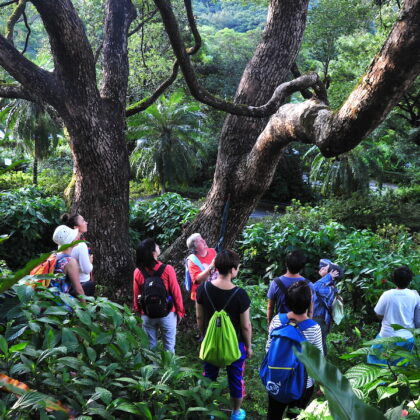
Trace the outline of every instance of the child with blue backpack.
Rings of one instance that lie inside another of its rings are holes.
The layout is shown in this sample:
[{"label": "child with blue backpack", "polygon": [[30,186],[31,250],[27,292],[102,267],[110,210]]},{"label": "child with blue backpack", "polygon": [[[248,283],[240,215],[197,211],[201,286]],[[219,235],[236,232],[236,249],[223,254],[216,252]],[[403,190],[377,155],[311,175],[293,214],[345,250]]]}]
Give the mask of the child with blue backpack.
[{"label": "child with blue backpack", "polygon": [[[261,367],[260,375],[268,392],[268,409],[267,420],[281,419],[283,414],[287,407],[304,409],[309,402],[314,389],[314,382],[312,378],[308,377],[303,365],[295,357],[291,346],[287,346],[288,341],[296,343],[299,351],[301,341],[307,341],[317,347],[323,354],[321,327],[308,316],[312,311],[312,290],[306,281],[301,280],[292,284],[287,290],[285,299],[289,312],[275,315],[270,324],[266,349],[267,355]],[[290,375],[287,377],[283,376],[280,381],[276,381],[274,376],[266,376],[271,369],[272,374]],[[296,364],[294,369],[286,368],[291,359]],[[293,413],[289,413],[290,418],[297,417]],[[278,337],[283,333],[283,338]],[[267,377],[272,379],[267,381]]]}]

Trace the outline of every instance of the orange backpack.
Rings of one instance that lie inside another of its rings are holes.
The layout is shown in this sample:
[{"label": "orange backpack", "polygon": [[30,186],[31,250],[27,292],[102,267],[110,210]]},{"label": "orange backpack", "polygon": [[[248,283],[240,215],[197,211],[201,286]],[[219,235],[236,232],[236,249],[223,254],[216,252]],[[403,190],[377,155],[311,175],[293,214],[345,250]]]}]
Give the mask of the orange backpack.
[{"label": "orange backpack", "polygon": [[[55,254],[50,255],[46,260],[34,268],[30,271],[30,275],[39,275],[37,276],[44,274],[53,274],[57,261],[57,254],[53,253]],[[37,278],[36,283],[38,284],[47,287],[49,287],[51,279],[48,278],[42,279],[42,277],[38,280]]]}]

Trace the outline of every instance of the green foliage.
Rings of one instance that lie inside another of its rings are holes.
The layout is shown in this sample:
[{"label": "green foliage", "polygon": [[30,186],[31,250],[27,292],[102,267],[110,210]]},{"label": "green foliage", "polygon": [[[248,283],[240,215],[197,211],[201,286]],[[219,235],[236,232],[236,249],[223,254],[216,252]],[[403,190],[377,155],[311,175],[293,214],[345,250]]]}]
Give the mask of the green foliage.
[{"label": "green foliage", "polygon": [[369,190],[370,173],[377,172],[380,166],[378,158],[378,154],[370,153],[366,153],[366,144],[362,147],[358,147],[333,159],[328,159],[324,157],[316,146],[310,148],[304,157],[312,156],[310,174],[310,180],[315,188],[319,185],[321,194],[325,196],[331,195],[336,196],[348,196],[357,191],[362,195],[367,195]]},{"label": "green foliage", "polygon": [[263,5],[255,4],[257,2],[244,2],[240,0],[220,1],[196,0],[194,9],[199,18],[197,22],[201,25],[213,26],[215,29],[222,30],[226,28],[230,29],[236,32],[245,32],[257,28],[261,29],[266,19],[267,9]]},{"label": "green foliage", "polygon": [[355,419],[384,419],[384,416],[376,409],[366,404],[357,397],[352,388],[347,378],[333,365],[326,360],[318,349],[309,343],[302,343],[302,352],[298,354],[298,358],[304,363],[308,373],[317,383],[321,384],[325,395],[328,401],[331,414],[336,419],[346,419],[350,420]]},{"label": "green foliage", "polygon": [[346,200],[330,199],[324,202],[325,209],[330,215],[330,217],[345,225],[360,229],[366,228],[375,229],[384,224],[404,225],[414,231],[417,231],[420,225],[420,217],[418,211],[418,196],[415,192],[419,189],[415,186],[413,190],[391,191],[387,191],[382,195],[370,193],[368,197],[364,197],[356,193]]},{"label": "green foliage", "polygon": [[130,214],[130,225],[133,239],[136,243],[140,239],[144,239],[149,236],[155,238],[163,248],[171,244],[181,232],[183,225],[193,220],[198,212],[198,208],[192,204],[190,200],[182,198],[179,194],[173,193],[167,193],[151,201],[138,201],[132,204]]},{"label": "green foliage", "polygon": [[32,185],[32,176],[28,173],[20,171],[10,171],[0,175],[0,191],[15,189],[22,187],[26,187]]},{"label": "green foliage", "polygon": [[403,265],[408,265],[415,273],[419,272],[420,267],[418,258],[416,258],[418,247],[414,245],[410,236],[403,230],[399,230],[396,235],[386,238],[368,230],[353,230],[336,244],[335,251],[337,257],[335,261],[345,267],[345,278],[341,283],[341,288],[350,294],[349,299],[352,303],[354,309],[359,305],[365,304],[369,308],[373,307],[384,290],[393,286],[390,276],[394,268]]},{"label": "green foliage", "polygon": [[243,72],[247,63],[252,57],[261,36],[261,29],[250,30],[244,33],[237,32],[233,29],[223,28],[216,31],[214,27],[210,26],[200,26],[200,32],[203,39],[203,46],[197,55],[194,59],[196,66],[198,76],[204,86],[210,91],[223,97],[232,97],[235,93]]},{"label": "green foliage", "polygon": [[[15,298],[4,298],[0,313],[0,320],[3,334],[0,338],[0,370],[8,375],[27,384],[30,388],[37,390],[39,399],[32,393],[25,393],[19,398],[11,395],[3,399],[3,411],[16,414],[23,420],[34,418],[37,412],[46,419],[45,406],[42,396],[61,401],[66,406],[71,407],[75,415],[107,419],[133,419],[138,418],[153,419],[176,418],[196,419],[205,414],[225,418],[224,414],[218,410],[218,403],[227,401],[221,396],[222,386],[204,379],[200,371],[182,366],[182,359],[163,351],[149,351],[146,333],[142,330],[139,318],[135,316],[127,306],[121,306],[104,298],[87,298],[87,303],[82,303],[63,294],[59,297],[43,287],[35,291],[31,286],[19,285],[14,288]],[[62,300],[72,308],[58,306]]]},{"label": "green foliage", "polygon": [[[400,337],[391,337],[375,339],[370,341],[364,342],[362,347],[350,353],[342,356],[343,359],[365,358],[367,355],[372,354],[382,360],[386,360],[387,365],[373,365],[362,362],[351,367],[345,374],[357,394],[365,400],[379,407],[384,410],[397,406],[401,404],[406,405],[409,401],[413,401],[418,397],[420,390],[420,365],[418,354],[420,330],[409,329],[413,334],[415,342],[415,346],[412,354],[394,343],[406,341]],[[414,415],[415,413],[418,419],[419,411],[413,407]],[[403,327],[397,326],[393,327],[398,329]]]},{"label": "green foliage", "polygon": [[[318,214],[317,210],[303,207],[301,211],[295,216],[290,210],[284,217],[270,218],[266,223],[261,222],[250,225],[245,228],[238,243],[239,247],[243,254],[243,260],[245,268],[269,280],[285,272],[284,260],[288,252],[298,248],[304,251],[308,259],[307,264],[301,274],[311,279],[316,279],[316,269],[320,258],[328,256],[333,258],[335,244],[343,234],[344,228],[336,222],[328,221],[322,214]],[[310,215],[309,221],[312,217],[312,222],[305,222],[305,214]]]},{"label": "green foliage", "polygon": [[[71,170],[61,175],[56,169],[45,169],[38,173],[38,187],[42,190],[44,195],[62,196],[64,191],[71,179]],[[0,191],[10,190],[25,187],[29,187],[32,183],[32,176],[28,173],[20,171],[11,171],[4,174],[0,175]]]},{"label": "green foliage", "polygon": [[58,223],[60,214],[64,211],[64,205],[62,200],[56,197],[45,198],[40,190],[33,187],[29,187],[0,193],[0,234],[6,234],[11,236],[7,241],[0,244],[0,259],[4,259],[10,268],[15,269],[24,265],[26,261],[41,253],[52,249],[54,245],[51,239],[53,231]]},{"label": "green foliage", "polygon": [[328,75],[330,62],[337,57],[337,41],[341,35],[350,35],[359,29],[366,31],[370,25],[373,11],[372,5],[368,2],[363,0],[320,0],[311,4],[308,15],[308,24],[305,34],[303,48],[305,60],[304,65],[305,70],[313,70],[322,72],[324,77]]}]

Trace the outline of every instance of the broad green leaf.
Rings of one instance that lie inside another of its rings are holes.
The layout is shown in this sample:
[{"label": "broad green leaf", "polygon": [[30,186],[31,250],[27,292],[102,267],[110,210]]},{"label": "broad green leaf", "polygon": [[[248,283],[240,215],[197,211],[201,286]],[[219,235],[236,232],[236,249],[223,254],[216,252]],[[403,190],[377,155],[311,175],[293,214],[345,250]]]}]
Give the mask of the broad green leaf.
[{"label": "broad green leaf", "polygon": [[18,343],[10,347],[9,352],[11,353],[18,352],[24,349],[25,349],[28,344],[28,342],[20,342],[22,343]]},{"label": "broad green leaf", "polygon": [[152,414],[147,404],[143,402],[139,403],[135,403],[135,404],[138,408],[140,411],[140,415],[144,418],[148,420],[152,420],[153,418]]},{"label": "broad green leaf", "polygon": [[61,344],[67,348],[72,351],[76,350],[79,346],[79,342],[76,336],[73,331],[66,327],[62,327],[61,338]]},{"label": "broad green leaf", "polygon": [[0,339],[0,350],[1,350],[3,354],[7,355],[8,353],[8,345],[6,340],[1,334]]},{"label": "broad green leaf", "polygon": [[51,306],[45,310],[44,315],[60,315],[67,316],[69,312],[63,307],[55,306]]},{"label": "broad green leaf", "polygon": [[379,401],[390,397],[398,392],[398,388],[386,387],[378,387],[377,390],[379,398]]},{"label": "broad green leaf", "polygon": [[127,402],[122,402],[122,403],[117,405],[115,408],[117,410],[123,411],[134,414],[142,415],[142,410],[135,405],[131,403]]},{"label": "broad green leaf", "polygon": [[92,320],[90,315],[88,312],[78,308],[75,311],[76,314],[82,323],[89,327],[93,326],[92,325]]},{"label": "broad green leaf", "polygon": [[104,403],[108,405],[112,400],[112,393],[108,390],[104,388],[100,387],[96,387],[95,390],[95,392]]},{"label": "broad green leaf", "polygon": [[298,357],[304,364],[310,376],[317,382],[322,385],[325,395],[328,400],[331,413],[335,419],[340,420],[367,419],[372,420],[383,420],[385,416],[376,409],[359,400],[354,393],[348,380],[337,368],[326,360],[318,349],[309,343],[304,342],[302,346],[302,353],[296,353]]}]

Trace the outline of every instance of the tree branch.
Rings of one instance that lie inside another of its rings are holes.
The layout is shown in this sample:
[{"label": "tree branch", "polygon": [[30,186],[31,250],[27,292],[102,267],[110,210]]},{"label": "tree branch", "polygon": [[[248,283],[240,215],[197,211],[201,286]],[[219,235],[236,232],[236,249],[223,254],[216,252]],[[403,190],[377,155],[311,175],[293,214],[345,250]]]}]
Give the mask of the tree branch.
[{"label": "tree branch", "polygon": [[187,50],[187,54],[192,55],[196,53],[200,48],[202,44],[202,42],[201,37],[197,28],[193,12],[191,0],[184,0],[184,4],[186,9],[188,22],[195,41],[195,45]]},{"label": "tree branch", "polygon": [[96,91],[96,77],[95,64],[92,50],[85,31],[84,25],[73,6],[71,0],[31,0],[41,17],[49,37],[51,49],[55,65],[55,71],[59,76],[63,76],[62,81],[71,80],[73,88],[75,80],[80,90],[80,97],[90,97],[93,91]]},{"label": "tree branch", "polygon": [[402,95],[406,92],[420,72],[420,0],[405,0],[400,15],[381,50],[375,57],[363,79],[353,91],[338,112],[328,115],[322,112],[315,123],[315,134],[316,142],[324,156],[331,157],[349,151],[359,144],[361,140],[380,124],[393,107],[398,103]]},{"label": "tree branch", "polygon": [[155,15],[157,14],[158,10],[156,9],[154,10],[148,14],[148,16],[141,21],[135,28],[128,33],[128,37],[130,37],[140,30],[145,24],[152,20]]},{"label": "tree branch", "polygon": [[146,109],[156,101],[163,93],[176,79],[178,72],[179,66],[176,60],[173,66],[173,70],[171,75],[160,85],[152,95],[132,105],[126,109],[126,116],[129,117],[138,113]]},{"label": "tree branch", "polygon": [[13,0],[0,4],[0,8],[3,7],[10,5],[14,3],[16,3],[19,1],[17,0]]},{"label": "tree branch", "polygon": [[17,99],[22,99],[34,102],[36,102],[36,97],[34,96],[20,85],[16,84],[14,84],[0,83],[0,97],[2,98]]},{"label": "tree branch", "polygon": [[29,40],[31,33],[31,29],[28,23],[27,17],[25,11],[23,11],[23,17],[25,25],[25,26],[27,29],[27,33],[23,50],[22,51],[22,55],[25,54],[26,51],[28,46]]},{"label": "tree branch", "polygon": [[[7,22],[6,27],[6,37],[9,42],[13,45],[14,45],[14,28],[19,19],[24,12],[26,7],[26,0],[19,0],[13,12],[10,16]],[[3,4],[6,5],[8,4]]]},{"label": "tree branch", "polygon": [[[127,118],[146,109],[156,101],[163,93],[176,79],[178,73],[179,67],[177,59],[174,63],[172,73],[156,90],[152,95],[127,108],[126,113]],[[190,27],[194,37],[195,45],[187,49],[187,54],[192,55],[196,53],[201,46],[201,38],[196,26],[194,17],[192,11],[191,0],[183,0],[187,11],[187,15]]]},{"label": "tree branch", "polygon": [[[186,50],[183,43],[179,30],[178,23],[174,14],[169,0],[153,0],[161,13],[163,22],[171,43],[174,52],[192,96],[201,102],[223,111],[236,115],[258,117],[266,117],[272,115],[277,109],[279,105],[284,99],[282,95],[289,91],[284,84],[278,87],[267,104],[259,107],[255,107],[242,104],[236,104],[222,100],[212,95],[199,85]],[[312,75],[304,76],[305,82],[301,81],[297,82],[300,88],[306,88],[315,84],[320,84],[319,77]],[[309,86],[305,84],[308,80],[310,80]],[[293,86],[293,81],[287,83],[292,83],[288,88]],[[292,88],[292,92],[297,91]]]},{"label": "tree branch", "polygon": [[26,58],[16,50],[4,36],[0,35],[0,64],[12,77],[20,83],[25,91],[30,92],[33,97],[37,97],[46,102],[54,101],[58,95],[58,89],[55,78],[53,74],[41,68]]},{"label": "tree branch", "polygon": [[107,0],[103,48],[104,74],[101,92],[102,97],[119,105],[122,113],[124,113],[124,107],[126,99],[126,95],[128,75],[128,52],[127,48],[128,36],[128,29],[136,14],[135,8],[130,0]]}]

